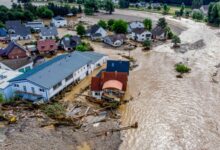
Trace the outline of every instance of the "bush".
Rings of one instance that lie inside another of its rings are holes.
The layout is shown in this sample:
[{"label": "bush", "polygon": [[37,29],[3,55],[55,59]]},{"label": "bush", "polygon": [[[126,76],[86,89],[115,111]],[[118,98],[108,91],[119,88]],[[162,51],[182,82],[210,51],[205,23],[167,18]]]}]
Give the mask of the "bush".
[{"label": "bush", "polygon": [[75,50],[83,52],[88,51],[93,51],[93,49],[90,44],[91,43],[87,43],[83,42],[75,48],[77,49]]},{"label": "bush", "polygon": [[145,49],[150,50],[151,48],[152,43],[151,42],[150,40],[145,40],[143,44],[143,45]]},{"label": "bush", "polygon": [[77,33],[80,37],[81,36],[85,35],[86,33],[85,27],[81,24],[80,24],[76,27]]},{"label": "bush", "polygon": [[191,70],[189,67],[183,64],[176,64],[175,66],[175,70],[180,73],[182,74],[185,73],[189,73]]},{"label": "bush", "polygon": [[43,112],[48,116],[52,118],[61,118],[65,116],[65,114],[66,110],[65,110],[64,106],[58,103],[56,103],[47,105],[43,108]]},{"label": "bush", "polygon": [[107,27],[107,23],[103,20],[99,20],[98,25],[103,28],[106,29]]},{"label": "bush", "polygon": [[115,21],[114,19],[110,19],[109,21],[108,19],[107,26],[108,24],[108,28],[111,32],[112,28],[112,27]]},{"label": "bush", "polygon": [[0,94],[0,103],[3,103],[5,101],[2,94]]},{"label": "bush", "polygon": [[196,20],[203,20],[204,16],[202,12],[199,10],[197,10],[193,12],[192,18]]}]

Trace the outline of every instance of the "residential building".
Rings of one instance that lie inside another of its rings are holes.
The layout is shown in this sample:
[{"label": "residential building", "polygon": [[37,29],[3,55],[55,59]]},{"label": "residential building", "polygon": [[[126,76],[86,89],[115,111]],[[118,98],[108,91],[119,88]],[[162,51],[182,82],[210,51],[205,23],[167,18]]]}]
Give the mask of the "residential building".
[{"label": "residential building", "polygon": [[151,36],[152,36],[151,32],[148,31],[143,28],[137,28],[133,29],[129,35],[128,34],[129,38],[131,38],[133,40],[140,42],[144,42],[146,40],[151,40]]},{"label": "residential building", "polygon": [[41,39],[45,39],[43,40],[48,39],[55,39],[58,35],[57,28],[55,27],[45,27],[41,28],[40,34],[39,34]]},{"label": "residential building", "polygon": [[56,50],[57,52],[58,47],[55,40],[48,39],[46,40],[41,40],[37,41],[37,50],[38,50],[40,54],[52,54],[56,53]]},{"label": "residential building", "polygon": [[156,27],[152,29],[151,34],[152,32],[152,38],[158,40],[165,40],[166,38],[165,30],[159,26],[156,26]]},{"label": "residential building", "polygon": [[200,11],[202,11],[204,15],[208,15],[208,13],[209,5],[203,5],[200,7]]},{"label": "residential building", "polygon": [[8,70],[0,69],[0,93],[3,97],[3,98],[7,100],[11,98],[13,94],[12,89],[8,81],[20,75],[22,73],[16,72],[18,71],[14,71]]},{"label": "residential building", "polygon": [[76,36],[67,36],[63,37],[60,41],[60,44],[61,48],[65,50],[66,51],[71,51],[75,50],[76,46],[80,44],[81,42],[81,41],[80,37],[75,35]]},{"label": "residential building", "polygon": [[124,42],[126,38],[127,37],[123,34],[117,34],[115,35],[110,35],[105,37],[103,41],[104,41],[104,43],[108,44],[114,47],[120,47]]},{"label": "residential building", "polygon": [[128,33],[131,32],[133,32],[131,31],[137,28],[144,28],[145,27],[143,23],[144,22],[136,21],[132,21],[134,22],[130,22],[128,26],[128,30],[127,28]]},{"label": "residential building", "polygon": [[6,27],[8,31],[9,35],[9,39],[12,40],[26,40],[31,39],[31,32],[29,27],[25,27],[22,23],[21,25],[21,21],[20,21],[16,20],[18,21],[6,21]]},{"label": "residential building", "polygon": [[67,26],[67,20],[63,17],[59,16],[55,16],[57,17],[52,18],[52,23],[54,26],[58,28]]},{"label": "residential building", "polygon": [[7,59],[0,61],[0,69],[3,69],[8,70],[21,72],[23,73],[28,71],[32,69],[34,64],[33,62],[34,58],[27,57],[25,58],[11,59]]},{"label": "residential building", "polygon": [[105,96],[115,97],[122,98],[124,95],[126,91],[127,87],[128,75],[127,73],[119,72],[102,72],[101,77],[93,77],[91,81],[91,96],[97,99],[101,99]]},{"label": "residential building", "polygon": [[40,29],[44,27],[44,23],[41,21],[30,21],[32,22],[27,22],[25,25],[25,26],[30,28],[36,31],[40,31]]},{"label": "residential building", "polygon": [[0,41],[4,41],[8,39],[7,38],[8,34],[6,29],[4,28],[0,28]]},{"label": "residential building", "polygon": [[11,59],[15,59],[22,58],[30,56],[29,55],[28,51],[23,47],[14,41],[13,41],[11,42],[10,42],[6,48],[0,50],[0,56],[1,56],[5,58]]},{"label": "residential building", "polygon": [[92,40],[96,40],[103,41],[103,38],[107,36],[107,32],[101,27],[97,25],[93,25],[90,29],[87,30],[86,35],[92,39]]},{"label": "residential building", "polygon": [[106,72],[121,72],[129,74],[129,71],[130,65],[129,61],[115,60],[109,60],[108,59],[107,64]]},{"label": "residential building", "polygon": [[9,81],[12,86],[13,92],[24,99],[27,99],[33,101],[43,100],[46,101],[50,100],[53,97],[69,85],[73,83],[77,82],[85,78],[92,70],[92,64],[95,64],[105,57],[104,55],[100,55],[99,59],[97,61],[97,57],[93,57],[92,52],[88,53],[84,53],[75,51],[75,52],[67,54],[61,55],[40,65],[36,67],[30,71],[19,76]]}]

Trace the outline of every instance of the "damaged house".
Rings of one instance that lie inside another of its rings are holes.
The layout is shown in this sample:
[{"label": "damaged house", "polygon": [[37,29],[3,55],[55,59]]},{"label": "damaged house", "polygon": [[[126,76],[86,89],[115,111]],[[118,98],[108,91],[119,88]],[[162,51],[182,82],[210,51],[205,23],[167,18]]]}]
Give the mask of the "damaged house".
[{"label": "damaged house", "polygon": [[129,62],[127,61],[107,60],[107,66],[106,70],[102,71],[98,76],[92,78],[91,83],[91,96],[95,98],[96,99],[105,99],[110,97],[117,101],[121,101],[120,100],[124,95],[126,91],[129,72]]}]

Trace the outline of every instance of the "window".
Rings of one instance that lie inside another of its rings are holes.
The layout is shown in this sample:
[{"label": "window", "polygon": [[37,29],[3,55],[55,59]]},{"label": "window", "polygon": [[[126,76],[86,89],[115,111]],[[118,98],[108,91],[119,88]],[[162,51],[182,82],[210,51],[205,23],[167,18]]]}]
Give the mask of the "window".
[{"label": "window", "polygon": [[26,86],[23,86],[23,91],[26,92],[27,92],[27,90]]},{"label": "window", "polygon": [[95,92],[95,96],[100,96],[100,93],[99,92]]},{"label": "window", "polygon": [[44,92],[44,89],[40,88],[39,91]]},{"label": "window", "polygon": [[57,84],[53,86],[53,90],[55,90],[61,86],[62,84],[62,82],[61,82],[57,83]]},{"label": "window", "polygon": [[32,93],[35,94],[35,91],[34,87],[31,87]]},{"label": "window", "polygon": [[72,74],[68,76],[65,78],[65,81],[70,81],[68,80],[72,79],[73,75]]},{"label": "window", "polygon": [[19,87],[19,85],[18,84],[14,84],[14,87]]}]

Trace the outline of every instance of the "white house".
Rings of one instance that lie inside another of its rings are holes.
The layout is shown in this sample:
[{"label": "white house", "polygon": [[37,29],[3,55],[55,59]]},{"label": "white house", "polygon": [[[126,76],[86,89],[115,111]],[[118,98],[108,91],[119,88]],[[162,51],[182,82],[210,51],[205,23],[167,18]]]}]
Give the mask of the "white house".
[{"label": "white house", "polygon": [[32,69],[34,64],[33,61],[33,59],[29,57],[25,57],[27,58],[10,59],[7,59],[0,61],[0,69],[3,69],[13,71],[17,71],[23,73],[28,71]]},{"label": "white house", "polygon": [[148,31],[143,28],[137,28],[133,30],[132,31],[129,35],[128,35],[130,39],[140,42],[144,42],[146,40],[151,40],[152,35],[151,32]]},{"label": "white house", "polygon": [[139,28],[144,28],[144,24],[142,22],[138,21],[134,21],[129,23],[127,31],[130,32],[134,29]]},{"label": "white house", "polygon": [[107,32],[101,27],[97,25],[93,25],[90,29],[87,30],[86,35],[87,36],[91,38],[92,40],[96,40],[103,41],[104,37],[108,36],[107,35]]},{"label": "white house", "polygon": [[115,35],[110,35],[105,37],[103,41],[105,43],[114,47],[120,47],[124,42],[126,38],[125,35],[121,34],[117,34]]},{"label": "white house", "polygon": [[55,16],[57,17],[52,18],[52,23],[54,26],[58,28],[67,26],[67,20],[63,17],[59,16]]},{"label": "white house", "polygon": [[91,52],[84,53],[80,52],[74,52],[67,54],[61,55],[40,65],[36,67],[30,71],[19,76],[11,80],[10,82],[13,91],[16,95],[28,100],[35,101],[42,100],[47,101],[49,100],[69,85],[73,83],[77,82],[83,79],[93,71],[96,67],[105,63],[105,55],[100,54]]},{"label": "white house", "polygon": [[22,73],[20,73],[16,71],[12,71],[8,70],[0,69],[0,93],[3,97],[5,99],[10,99],[12,96],[12,89],[8,81],[20,75]]}]

